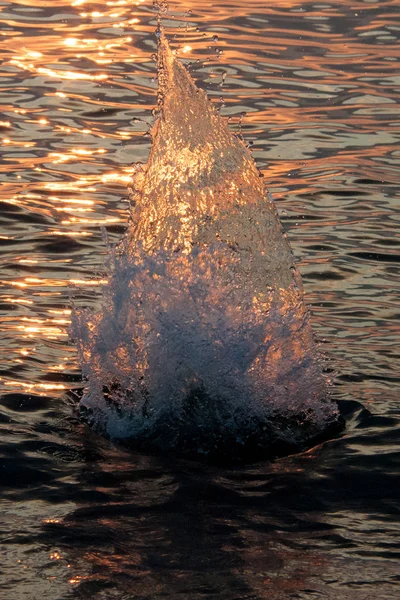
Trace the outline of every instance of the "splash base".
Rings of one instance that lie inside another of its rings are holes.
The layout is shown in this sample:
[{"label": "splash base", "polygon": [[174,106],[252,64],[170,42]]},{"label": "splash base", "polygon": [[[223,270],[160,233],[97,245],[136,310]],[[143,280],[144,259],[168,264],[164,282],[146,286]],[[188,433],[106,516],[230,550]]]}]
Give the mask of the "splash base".
[{"label": "splash base", "polygon": [[323,430],[316,425],[311,414],[306,411],[290,416],[278,415],[262,419],[247,414],[238,408],[233,415],[229,411],[229,407],[212,401],[202,389],[192,391],[178,415],[168,411],[154,419],[143,407],[140,426],[136,418],[111,400],[106,392],[102,411],[97,403],[92,409],[84,400],[79,407],[80,417],[97,432],[130,449],[148,454],[178,457],[223,465],[245,464],[285,456],[302,452],[339,434],[345,428],[345,421],[339,413],[325,424]]}]

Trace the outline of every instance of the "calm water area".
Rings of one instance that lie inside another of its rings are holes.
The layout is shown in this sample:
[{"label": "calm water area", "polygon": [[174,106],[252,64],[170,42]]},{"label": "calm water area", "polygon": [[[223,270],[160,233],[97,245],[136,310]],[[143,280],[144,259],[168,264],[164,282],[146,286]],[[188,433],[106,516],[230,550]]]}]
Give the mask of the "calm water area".
[{"label": "calm water area", "polygon": [[95,310],[100,304],[107,241],[115,244],[125,232],[129,216],[127,187],[135,162],[147,160],[156,98],[156,16],[151,0],[87,2],[83,0],[0,0],[0,443],[0,598],[7,600],[112,600],[210,599],[231,600],[288,599],[391,600],[399,597],[398,452],[399,448],[400,230],[400,8],[395,0],[334,1],[264,0],[171,1],[165,21],[166,33],[195,80],[248,143],[287,232],[301,272],[315,332],[334,382],[334,395],[347,422],[345,432],[301,454],[232,468],[132,452],[98,436],[73,411],[83,386],[76,350],[68,336],[72,299]]}]

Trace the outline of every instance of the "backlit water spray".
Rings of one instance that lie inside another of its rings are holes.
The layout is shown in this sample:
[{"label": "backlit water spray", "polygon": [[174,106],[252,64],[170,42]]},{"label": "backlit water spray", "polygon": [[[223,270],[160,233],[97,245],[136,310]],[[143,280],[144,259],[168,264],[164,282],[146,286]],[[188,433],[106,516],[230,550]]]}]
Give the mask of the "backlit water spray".
[{"label": "backlit water spray", "polygon": [[244,142],[229,131],[227,124],[172,53],[160,25],[158,54],[159,112],[152,130],[152,148],[146,166],[138,166],[132,182],[132,210],[130,226],[123,242],[109,254],[109,279],[100,311],[74,310],[72,334],[77,344],[86,386],[80,405],[83,413],[95,429],[115,440],[129,442],[136,448],[226,460],[249,459],[303,449],[338,427],[337,405],[331,401],[320,357],[313,338],[299,274],[272,200],[266,195],[256,166]]}]

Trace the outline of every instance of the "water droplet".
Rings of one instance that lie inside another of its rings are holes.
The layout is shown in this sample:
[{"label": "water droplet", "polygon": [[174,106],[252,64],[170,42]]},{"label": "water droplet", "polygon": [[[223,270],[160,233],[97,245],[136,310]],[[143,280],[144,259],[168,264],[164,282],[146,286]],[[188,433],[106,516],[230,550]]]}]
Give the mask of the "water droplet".
[{"label": "water droplet", "polygon": [[167,13],[169,6],[167,1],[165,0],[156,0],[153,2],[153,6],[154,8],[160,15],[165,14]]},{"label": "water droplet", "polygon": [[217,42],[219,40],[219,36],[218,35],[214,35],[212,38],[213,42]]}]

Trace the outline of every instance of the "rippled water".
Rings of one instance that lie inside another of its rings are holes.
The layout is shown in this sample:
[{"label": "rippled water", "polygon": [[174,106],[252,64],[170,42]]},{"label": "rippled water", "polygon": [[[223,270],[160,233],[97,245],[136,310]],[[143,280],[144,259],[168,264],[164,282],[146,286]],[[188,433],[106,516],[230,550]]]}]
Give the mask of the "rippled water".
[{"label": "rippled water", "polygon": [[399,9],[395,1],[305,3],[281,1],[268,9],[262,1],[174,2],[165,25],[198,83],[231,119],[231,129],[244,135],[275,199],[300,267],[316,332],[336,377],[335,394],[348,421],[345,434],[301,455],[229,470],[129,453],[96,436],[73,416],[74,395],[82,388],[76,353],[67,336],[71,293],[89,307],[97,308],[106,249],[100,227],[106,226],[110,242],[117,241],[125,230],[128,214],[126,186],[134,162],[146,160],[151,143],[147,133],[156,102],[154,17],[151,2],[67,3],[1,2],[1,139],[1,380],[1,580],[4,598],[170,598],[283,599],[290,598],[389,599],[397,597],[396,459],[399,369],[399,108]]}]

